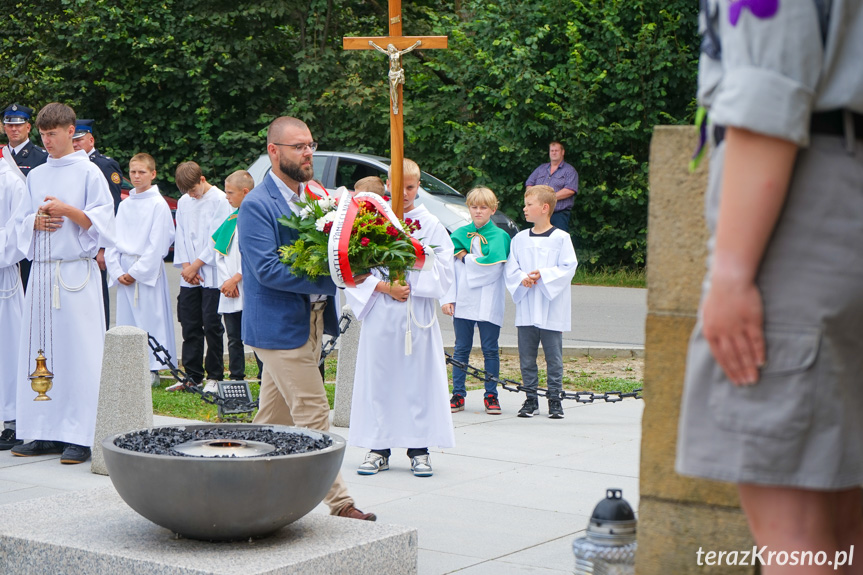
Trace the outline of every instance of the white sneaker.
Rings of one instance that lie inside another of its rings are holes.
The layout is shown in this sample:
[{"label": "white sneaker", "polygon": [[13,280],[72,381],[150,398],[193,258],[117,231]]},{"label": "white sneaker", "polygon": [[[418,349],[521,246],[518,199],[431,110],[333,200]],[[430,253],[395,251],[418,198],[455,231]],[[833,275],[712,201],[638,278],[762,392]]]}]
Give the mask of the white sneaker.
[{"label": "white sneaker", "polygon": [[218,394],[219,390],[218,386],[218,382],[215,380],[206,380],[206,383],[203,389],[204,392],[214,393]]},{"label": "white sneaker", "polygon": [[357,468],[357,473],[361,475],[372,475],[376,474],[380,471],[384,471],[389,469],[388,458],[373,452],[369,452],[366,456],[364,462]]},{"label": "white sneaker", "polygon": [[170,392],[179,391],[183,390],[185,386],[182,382],[178,382],[168,387],[167,386],[165,390]]},{"label": "white sneaker", "polygon": [[429,454],[414,456],[411,460],[411,469],[414,475],[418,477],[429,477],[433,475],[433,471],[430,463]]}]

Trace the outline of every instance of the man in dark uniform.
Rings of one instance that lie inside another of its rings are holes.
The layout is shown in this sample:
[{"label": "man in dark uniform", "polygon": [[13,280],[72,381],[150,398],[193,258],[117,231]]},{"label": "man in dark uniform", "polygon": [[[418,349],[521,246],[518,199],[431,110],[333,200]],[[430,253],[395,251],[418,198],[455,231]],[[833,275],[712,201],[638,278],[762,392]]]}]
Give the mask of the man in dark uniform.
[{"label": "man in dark uniform", "polygon": [[[13,158],[21,171],[25,176],[35,167],[46,162],[49,154],[43,149],[35,145],[29,138],[31,127],[30,121],[33,113],[31,108],[14,103],[4,109],[3,120],[4,128],[8,141],[4,154]],[[20,272],[23,286],[26,292],[30,269],[30,261],[24,258],[20,263]]]},{"label": "man in dark uniform", "polygon": [[5,109],[3,118],[4,130],[8,139],[8,146],[7,151],[14,159],[25,177],[31,169],[46,162],[48,154],[45,150],[35,145],[29,138],[31,127],[30,121],[33,111],[30,107],[12,104]]},{"label": "man in dark uniform", "polygon": [[[96,164],[105,176],[114,201],[114,211],[116,215],[121,199],[121,184],[122,180],[121,169],[117,161],[99,152],[95,147],[95,139],[93,133],[93,119],[78,119],[72,143],[75,151],[83,150],[88,154],[91,161]],[[107,283],[107,274],[104,256],[104,247],[99,250],[96,260],[101,271],[106,324],[106,329],[110,327],[109,295]]]}]

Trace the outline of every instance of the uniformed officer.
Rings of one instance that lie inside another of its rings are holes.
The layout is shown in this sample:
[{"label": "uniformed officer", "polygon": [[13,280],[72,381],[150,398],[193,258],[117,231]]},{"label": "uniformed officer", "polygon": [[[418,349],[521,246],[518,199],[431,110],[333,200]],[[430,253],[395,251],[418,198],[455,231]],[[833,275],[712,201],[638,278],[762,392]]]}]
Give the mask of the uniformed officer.
[{"label": "uniformed officer", "polygon": [[7,153],[11,154],[22,173],[26,176],[31,169],[46,162],[49,154],[43,149],[35,145],[29,138],[31,127],[30,121],[33,113],[31,108],[14,103],[4,110],[3,120],[4,130],[8,138]]},{"label": "uniformed officer", "polygon": [[114,202],[114,210],[116,214],[121,198],[122,173],[118,162],[112,158],[104,155],[95,148],[95,138],[93,132],[93,119],[78,119],[76,123],[76,130],[73,137],[73,146],[76,151],[83,150],[89,155],[90,160],[96,164],[103,173],[108,183]]},{"label": "uniformed officer", "polygon": [[[116,215],[121,199],[121,184],[122,180],[120,167],[117,161],[99,152],[95,147],[95,139],[93,133],[93,119],[78,119],[73,137],[73,146],[76,151],[84,150],[88,155],[91,161],[97,165],[104,175],[109,186],[114,202],[114,211]],[[106,329],[110,327],[109,295],[107,283],[107,274],[103,248],[98,251],[96,259],[101,272],[104,305],[105,309]]]},{"label": "uniformed officer", "polygon": [[[31,127],[30,121],[33,113],[31,108],[14,103],[4,109],[3,118],[4,130],[9,140],[3,154],[12,157],[25,177],[34,168],[46,162],[49,154],[43,149],[35,145],[29,138]],[[31,262],[26,258],[20,261],[20,273],[25,292],[26,291],[30,272]]]}]

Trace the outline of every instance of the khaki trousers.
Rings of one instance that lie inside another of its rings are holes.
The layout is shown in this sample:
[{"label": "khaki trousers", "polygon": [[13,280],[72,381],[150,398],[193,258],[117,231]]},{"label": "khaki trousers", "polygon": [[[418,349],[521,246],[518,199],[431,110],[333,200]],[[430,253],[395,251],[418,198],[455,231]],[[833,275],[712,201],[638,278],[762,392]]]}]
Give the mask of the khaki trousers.
[{"label": "khaki trousers", "polygon": [[[258,412],[253,423],[289,425],[309,428],[325,432],[329,430],[329,405],[318,366],[323,330],[323,310],[311,311],[309,339],[302,347],[288,350],[273,350],[251,347],[262,361],[264,366],[261,382]],[[354,501],[348,493],[340,472],[323,501],[329,506],[331,514],[335,514],[347,504],[353,505]]]}]

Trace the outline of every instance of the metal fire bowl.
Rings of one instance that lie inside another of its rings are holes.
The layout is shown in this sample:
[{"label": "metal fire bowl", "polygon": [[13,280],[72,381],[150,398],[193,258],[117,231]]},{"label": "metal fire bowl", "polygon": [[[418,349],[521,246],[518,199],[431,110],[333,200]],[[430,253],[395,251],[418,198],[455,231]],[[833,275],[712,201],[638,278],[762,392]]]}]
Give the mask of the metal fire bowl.
[{"label": "metal fire bowl", "polygon": [[275,425],[231,424],[165,425],[190,431],[210,429],[255,430],[265,429],[309,435],[316,439],[326,435],[332,438],[333,445],[322,450],[300,454],[271,456],[226,458],[173,456],[142,453],[119,448],[114,443],[116,438],[129,432],[107,437],[102,443],[106,466],[115,489],[127,504],[138,513],[153,522],[187,538],[205,540],[239,540],[267,535],[303,517],[321,502],[334,481],[342,463],[346,444],[344,439],[336,435],[304,428]]}]

